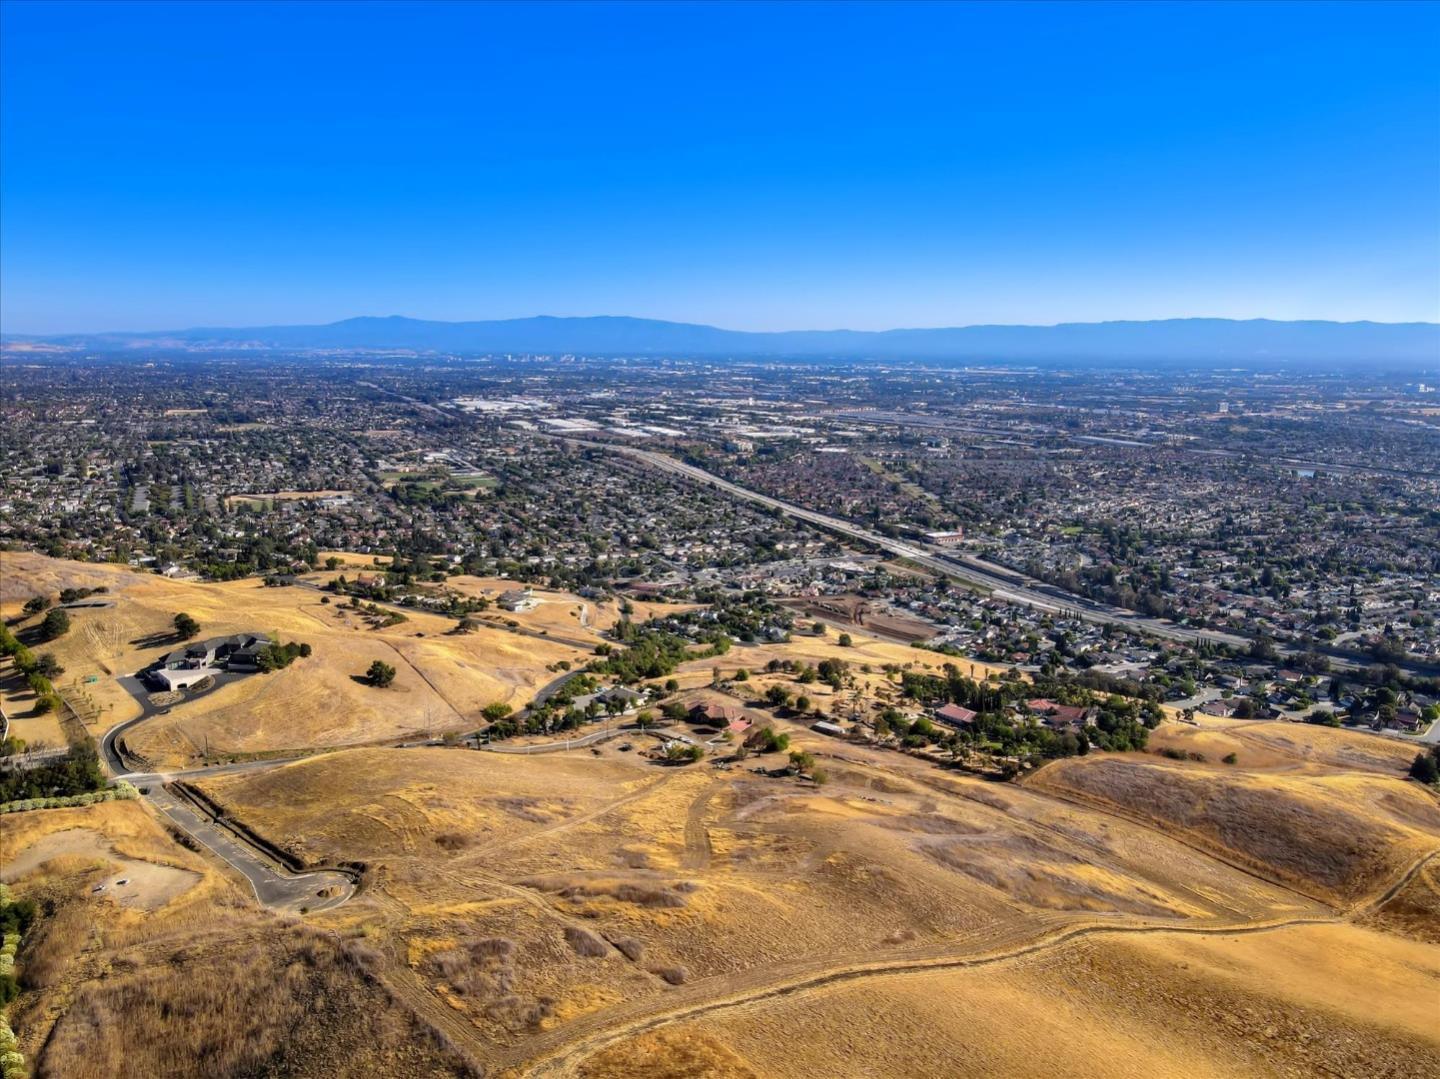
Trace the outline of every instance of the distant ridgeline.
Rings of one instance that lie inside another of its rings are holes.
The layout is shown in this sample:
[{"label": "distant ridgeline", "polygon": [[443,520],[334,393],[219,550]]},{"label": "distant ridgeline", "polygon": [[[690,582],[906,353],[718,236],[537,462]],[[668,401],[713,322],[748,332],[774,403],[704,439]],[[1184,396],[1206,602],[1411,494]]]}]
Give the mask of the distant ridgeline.
[{"label": "distant ridgeline", "polygon": [[1113,365],[1168,363],[1193,366],[1350,365],[1421,371],[1440,365],[1440,324],[1212,319],[1208,318],[1061,324],[1052,326],[985,325],[877,331],[811,330],[755,333],[695,324],[612,316],[573,318],[539,317],[490,321],[440,322],[393,316],[352,318],[331,324],[33,336],[5,335],[3,343],[12,348],[82,349],[87,351],[358,350],[406,350],[468,354],[559,354],[733,358],[771,357]]}]

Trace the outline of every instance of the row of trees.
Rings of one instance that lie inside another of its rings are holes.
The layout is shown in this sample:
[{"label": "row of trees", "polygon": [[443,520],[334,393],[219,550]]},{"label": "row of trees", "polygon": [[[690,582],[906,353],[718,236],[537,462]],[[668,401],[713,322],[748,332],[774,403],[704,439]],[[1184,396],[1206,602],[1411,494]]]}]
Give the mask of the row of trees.
[{"label": "row of trees", "polygon": [[0,803],[24,799],[61,797],[101,790],[106,785],[93,741],[74,746],[63,758],[33,768],[7,770],[0,774]]},{"label": "row of trees", "polygon": [[[63,703],[50,680],[58,677],[64,670],[50,653],[44,653],[37,657],[31,650],[22,644],[6,626],[0,625],[0,652],[12,659],[18,672],[24,677],[28,686],[36,696],[35,711],[40,714],[59,710]],[[0,755],[6,755],[24,748],[19,739],[7,739]]]}]

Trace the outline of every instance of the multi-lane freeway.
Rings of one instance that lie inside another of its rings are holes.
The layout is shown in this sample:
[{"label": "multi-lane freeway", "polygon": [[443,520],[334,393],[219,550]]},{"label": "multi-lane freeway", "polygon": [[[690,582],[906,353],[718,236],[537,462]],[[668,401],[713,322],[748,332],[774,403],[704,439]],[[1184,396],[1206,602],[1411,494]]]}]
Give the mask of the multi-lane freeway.
[{"label": "multi-lane freeway", "polygon": [[[844,520],[800,507],[748,489],[699,468],[660,453],[626,446],[548,435],[579,447],[625,456],[655,468],[671,472],[890,553],[936,573],[990,593],[998,599],[1099,624],[1111,624],[1140,634],[1186,642],[1214,644],[1242,650],[1250,648],[1254,639],[1234,632],[1195,628],[1095,601],[972,556],[954,554],[937,547],[891,538]],[[1336,669],[1362,669],[1374,662],[1362,653],[1316,644],[1309,647],[1327,657]],[[1412,658],[1394,663],[1402,672],[1429,678],[1440,672],[1434,664]],[[1300,650],[1294,647],[1276,646],[1282,656],[1295,656]]]},{"label": "multi-lane freeway", "polygon": [[1112,624],[1144,634],[1188,642],[1208,642],[1246,649],[1251,639],[1228,632],[1201,630],[1093,601],[971,556],[958,556],[928,545],[891,538],[838,518],[800,507],[748,489],[699,468],[657,452],[632,447],[565,438],[571,445],[623,455],[657,468],[715,487],[732,495],[901,557],[936,573],[987,591],[1006,601],[1054,613],[1066,613],[1094,623]]}]

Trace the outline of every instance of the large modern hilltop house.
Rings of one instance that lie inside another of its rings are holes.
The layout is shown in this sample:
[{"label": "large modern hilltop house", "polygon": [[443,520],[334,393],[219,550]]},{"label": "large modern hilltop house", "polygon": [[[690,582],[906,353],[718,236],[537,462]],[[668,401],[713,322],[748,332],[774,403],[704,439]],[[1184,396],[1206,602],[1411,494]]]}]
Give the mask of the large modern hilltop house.
[{"label": "large modern hilltop house", "polygon": [[259,670],[259,653],[273,641],[266,634],[246,634],[224,636],[186,645],[167,654],[141,673],[141,677],[153,690],[172,691],[190,687],[208,677],[212,677],[225,671],[249,672]]}]

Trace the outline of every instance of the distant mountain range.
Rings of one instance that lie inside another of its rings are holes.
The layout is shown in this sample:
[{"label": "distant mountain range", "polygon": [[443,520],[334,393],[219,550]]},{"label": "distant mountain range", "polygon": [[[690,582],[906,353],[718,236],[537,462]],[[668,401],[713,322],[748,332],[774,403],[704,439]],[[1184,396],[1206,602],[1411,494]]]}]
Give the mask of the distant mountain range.
[{"label": "distant mountain range", "polygon": [[7,346],[39,345],[91,351],[178,350],[401,350],[467,354],[502,353],[736,358],[785,357],[1031,362],[1035,363],[1172,361],[1198,364],[1363,363],[1426,369],[1440,363],[1440,324],[1355,322],[1194,319],[1063,324],[1051,326],[995,325],[877,331],[821,330],[746,333],[704,325],[625,317],[538,317],[492,321],[440,322],[393,316],[354,318],[323,325],[191,329],[175,331],[4,337]]}]

